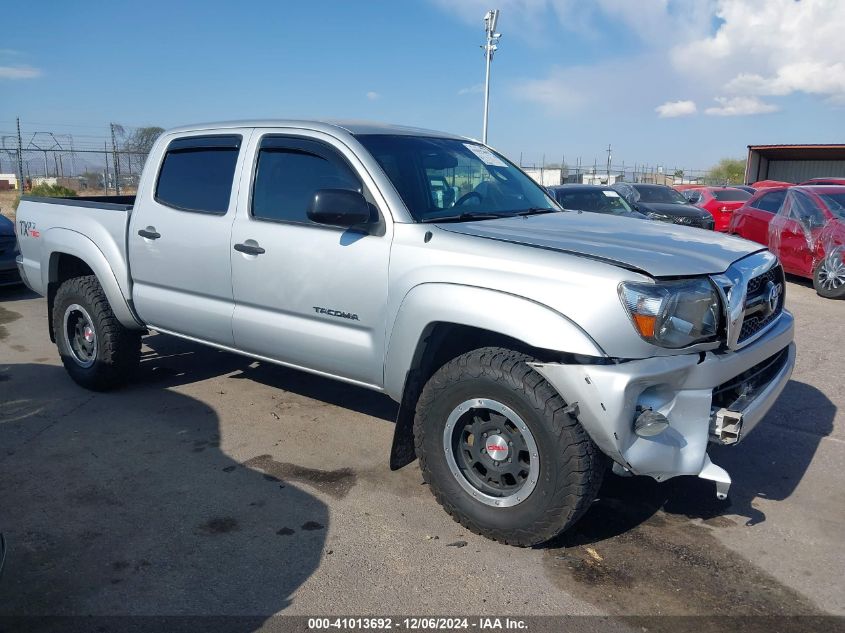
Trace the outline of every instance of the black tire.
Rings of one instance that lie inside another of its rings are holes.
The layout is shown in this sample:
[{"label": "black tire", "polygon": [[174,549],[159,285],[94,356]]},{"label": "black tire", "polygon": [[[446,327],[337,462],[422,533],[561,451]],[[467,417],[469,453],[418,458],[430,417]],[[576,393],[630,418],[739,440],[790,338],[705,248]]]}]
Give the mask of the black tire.
[{"label": "black tire", "polygon": [[[845,299],[845,284],[840,281],[836,282],[828,280],[828,272],[827,268],[831,266],[836,267],[840,265],[833,258],[833,256],[828,256],[817,265],[813,272],[813,286],[819,296],[831,299]],[[841,268],[836,268],[834,273],[838,280],[841,275]]]},{"label": "black tire", "polygon": [[[438,501],[453,518],[471,531],[502,543],[519,546],[533,546],[547,541],[565,531],[581,517],[595,498],[607,465],[606,460],[554,388],[526,363],[534,360],[523,354],[507,349],[490,347],[474,350],[456,358],[439,369],[426,384],[417,404],[414,428],[416,450],[423,476]],[[447,460],[444,433],[450,413],[463,402],[476,398],[487,398],[503,404],[522,418],[534,439],[539,457],[539,474],[536,485],[524,500],[510,507],[494,507],[471,496],[459,481],[460,475],[453,473]]]},{"label": "black tire", "polygon": [[[139,364],[141,341],[141,332],[127,329],[116,318],[103,290],[95,276],[90,275],[69,279],[62,283],[58,289],[54,301],[52,317],[56,342],[64,367],[74,381],[83,387],[97,391],[109,390],[125,384]],[[70,315],[89,315],[96,345],[90,352],[90,366],[85,366],[77,357],[82,352],[73,350],[73,336],[69,334],[65,315],[75,305],[82,310],[72,309]]]}]

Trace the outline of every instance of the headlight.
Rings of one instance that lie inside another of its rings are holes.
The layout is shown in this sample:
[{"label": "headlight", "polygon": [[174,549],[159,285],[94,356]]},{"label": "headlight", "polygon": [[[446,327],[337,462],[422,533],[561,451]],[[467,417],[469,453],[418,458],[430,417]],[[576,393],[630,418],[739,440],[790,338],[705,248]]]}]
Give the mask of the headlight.
[{"label": "headlight", "polygon": [[719,301],[717,293],[712,284],[706,279],[645,283],[623,282],[619,287],[620,297],[636,330],[644,340],[664,348],[680,348],[712,339],[716,336],[719,322]]},{"label": "headlight", "polygon": [[645,213],[646,217],[653,220],[667,222],[674,222],[674,218],[671,216],[650,211]]}]

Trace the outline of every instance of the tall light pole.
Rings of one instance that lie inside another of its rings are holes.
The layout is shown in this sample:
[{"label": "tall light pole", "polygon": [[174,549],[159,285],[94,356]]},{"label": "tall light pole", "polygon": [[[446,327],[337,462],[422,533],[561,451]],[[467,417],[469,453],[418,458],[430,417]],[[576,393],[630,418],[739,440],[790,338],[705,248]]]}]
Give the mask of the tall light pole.
[{"label": "tall light pole", "polygon": [[485,145],[487,141],[489,102],[490,70],[493,53],[497,50],[497,45],[501,35],[496,32],[496,27],[500,10],[496,9],[488,11],[484,18],[486,38],[486,43],[481,47],[485,50],[486,69],[484,99],[483,130],[482,135],[482,141]]}]

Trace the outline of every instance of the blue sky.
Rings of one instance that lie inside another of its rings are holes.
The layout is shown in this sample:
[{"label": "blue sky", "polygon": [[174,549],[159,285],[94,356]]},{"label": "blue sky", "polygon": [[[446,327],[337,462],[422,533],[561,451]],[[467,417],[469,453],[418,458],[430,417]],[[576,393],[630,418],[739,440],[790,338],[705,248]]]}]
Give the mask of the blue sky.
[{"label": "blue sky", "polygon": [[173,0],[166,2],[40,2],[38,11],[6,25],[0,49],[0,134],[9,133],[20,115],[26,132],[50,130],[74,134],[79,144],[101,142],[109,124],[173,126],[190,122],[257,117],[359,118],[423,126],[479,137],[481,132],[483,65],[483,15],[488,8],[500,7],[501,48],[494,59],[489,142],[514,159],[549,162],[605,161],[607,143],[613,143],[614,163],[661,163],[669,167],[706,168],[723,156],[743,157],[747,143],[844,142],[845,86],[844,3],[837,0],[554,0],[421,0],[228,2]]}]

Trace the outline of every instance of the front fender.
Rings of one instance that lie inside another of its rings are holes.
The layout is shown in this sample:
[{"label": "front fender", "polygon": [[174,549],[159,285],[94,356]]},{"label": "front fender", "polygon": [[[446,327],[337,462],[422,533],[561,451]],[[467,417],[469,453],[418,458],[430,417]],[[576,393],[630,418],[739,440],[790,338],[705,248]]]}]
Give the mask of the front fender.
[{"label": "front fender", "polygon": [[596,342],[578,325],[562,314],[544,305],[519,296],[480,287],[443,283],[426,283],[414,287],[405,296],[399,307],[390,332],[385,362],[384,384],[386,393],[396,400],[401,401],[407,372],[411,368],[419,342],[434,323],[443,322],[469,326],[487,330],[519,340],[532,347],[597,357],[606,355]]},{"label": "front fender", "polygon": [[41,269],[41,278],[42,288],[46,291],[50,282],[57,281],[59,277],[57,268],[60,254],[72,255],[86,263],[96,276],[106,295],[112,310],[119,321],[126,327],[132,329],[140,329],[143,325],[135,316],[122,291],[113,270],[105,256],[93,241],[84,235],[72,230],[61,228],[52,228],[43,233],[42,240],[42,261],[49,262],[48,266]]}]

